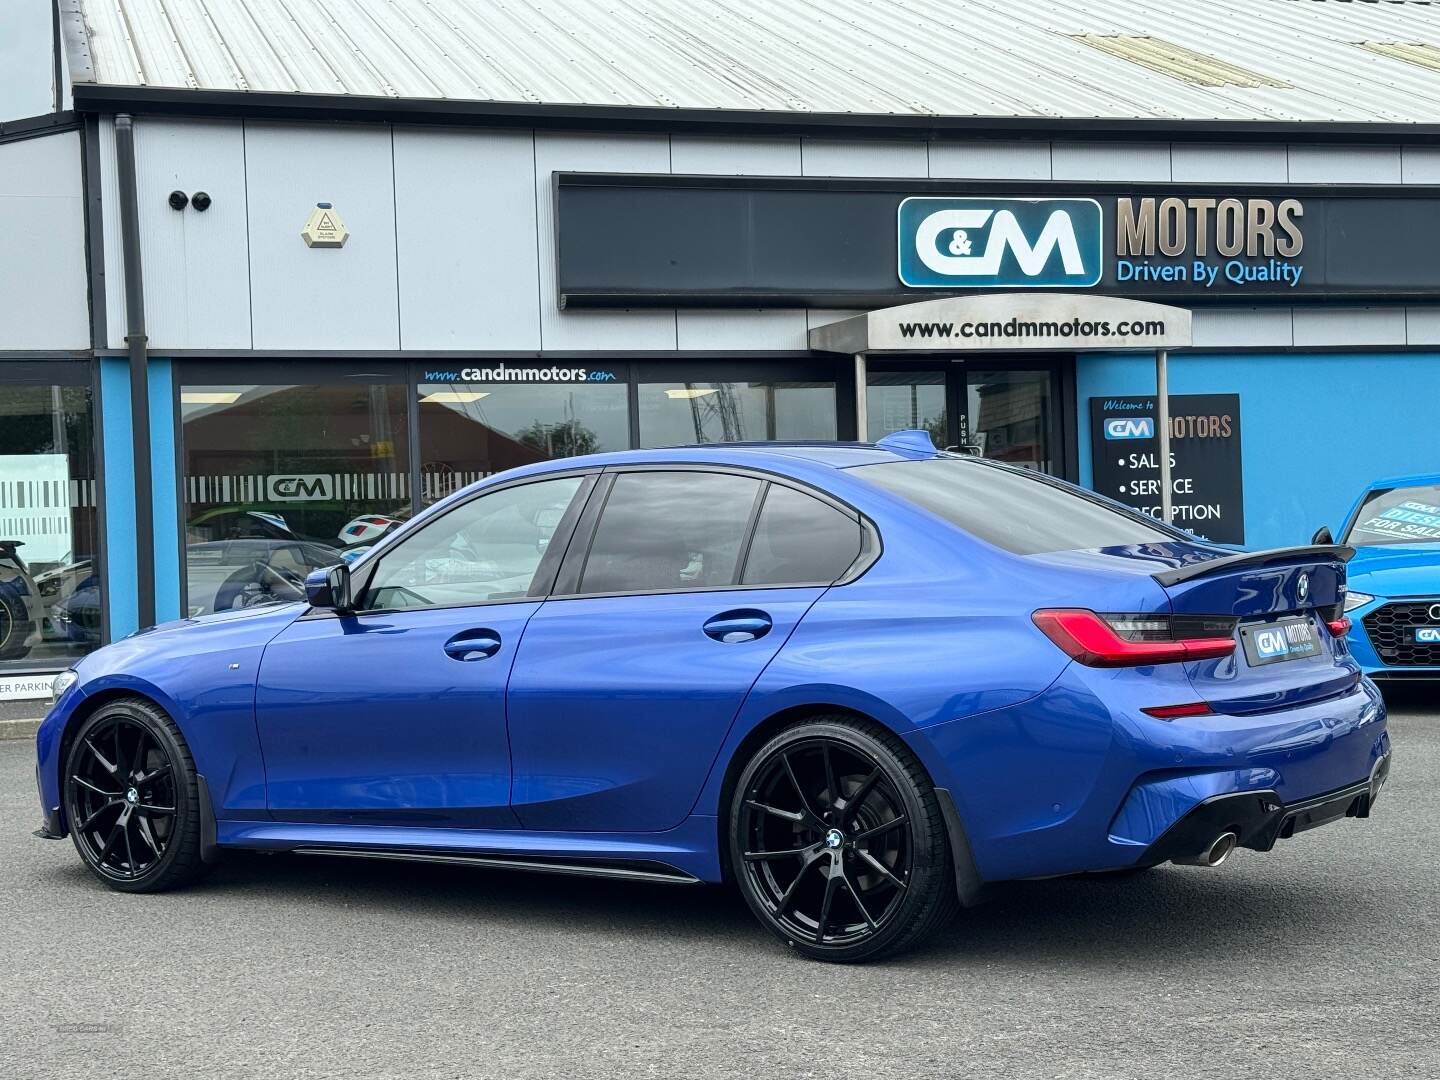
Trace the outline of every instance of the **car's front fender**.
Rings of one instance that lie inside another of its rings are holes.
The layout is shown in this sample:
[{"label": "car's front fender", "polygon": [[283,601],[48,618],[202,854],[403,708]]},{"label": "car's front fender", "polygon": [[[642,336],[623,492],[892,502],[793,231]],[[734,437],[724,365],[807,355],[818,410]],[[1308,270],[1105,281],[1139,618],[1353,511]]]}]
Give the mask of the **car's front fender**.
[{"label": "car's front fender", "polygon": [[200,773],[206,777],[220,818],[267,819],[265,779],[255,720],[255,685],[261,659],[267,643],[305,609],[300,605],[284,605],[164,625],[97,650],[76,666],[77,682],[58,699],[36,735],[42,799],[48,809],[60,806],[60,775],[64,736],[73,721],[106,699],[132,695],[148,698],[165,711],[181,730]]}]

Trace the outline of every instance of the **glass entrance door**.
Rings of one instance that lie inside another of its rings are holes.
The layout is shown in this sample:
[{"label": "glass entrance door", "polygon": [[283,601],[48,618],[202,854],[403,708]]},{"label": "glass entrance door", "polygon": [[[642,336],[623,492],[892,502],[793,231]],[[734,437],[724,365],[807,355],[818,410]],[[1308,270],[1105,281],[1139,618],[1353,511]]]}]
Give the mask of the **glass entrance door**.
[{"label": "glass entrance door", "polygon": [[911,366],[887,359],[870,358],[867,380],[867,437],[871,442],[899,429],[926,429],[938,447],[951,448],[1055,475],[1066,475],[1060,399],[1064,370],[1059,362],[1011,364],[990,358],[963,361],[933,360]]},{"label": "glass entrance door", "polygon": [[967,430],[965,444],[982,456],[1047,473],[1056,473],[1052,431],[1054,410],[1052,373],[1048,370],[971,368],[967,370],[965,387]]},{"label": "glass entrance door", "polygon": [[935,444],[943,448],[954,443],[949,425],[951,416],[947,400],[947,372],[943,370],[927,371],[887,371],[871,368],[867,380],[867,439],[872,442],[896,430],[919,429],[929,431]]}]

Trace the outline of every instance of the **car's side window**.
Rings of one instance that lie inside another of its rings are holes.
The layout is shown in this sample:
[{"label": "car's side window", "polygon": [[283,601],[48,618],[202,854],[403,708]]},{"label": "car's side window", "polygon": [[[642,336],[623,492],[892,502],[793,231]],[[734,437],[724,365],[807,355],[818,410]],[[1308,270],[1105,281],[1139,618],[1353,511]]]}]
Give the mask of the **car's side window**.
[{"label": "car's side window", "polygon": [[775,585],[809,583],[830,583],[842,576],[861,553],[862,531],[859,520],[812,496],[779,484],[771,484],[767,491],[745,564],[742,585]]},{"label": "car's side window", "polygon": [[736,582],[741,550],[761,481],[748,477],[705,471],[638,471],[617,474],[602,511],[580,579],[580,593],[660,592],[729,586]]},{"label": "car's side window", "polygon": [[363,611],[463,605],[525,597],[557,528],[583,481],[573,476],[514,486],[472,499],[425,526],[381,557],[359,606]]}]

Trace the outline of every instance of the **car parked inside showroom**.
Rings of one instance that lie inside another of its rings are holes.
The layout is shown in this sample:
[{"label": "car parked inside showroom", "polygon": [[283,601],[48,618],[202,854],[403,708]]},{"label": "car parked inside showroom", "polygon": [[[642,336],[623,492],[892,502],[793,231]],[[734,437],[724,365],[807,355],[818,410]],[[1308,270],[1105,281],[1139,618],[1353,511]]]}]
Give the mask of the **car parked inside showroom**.
[{"label": "car parked inside showroom", "polygon": [[[1356,551],[1348,567],[1348,590],[1343,608],[1353,623],[1347,639],[1352,654],[1369,677],[1382,680],[1440,680],[1440,473],[1378,479],[1360,493],[1346,516],[1341,541]],[[1328,527],[1316,532],[1314,542],[1332,542]]]},{"label": "car parked inside showroom", "polygon": [[260,605],[159,626],[97,650],[55,681],[58,696],[36,738],[44,837],[71,836],[82,860],[107,885],[124,892],[151,892],[198,880],[227,847],[511,868],[681,884],[733,881],[762,925],[801,953],[821,960],[870,960],[911,946],[998,881],[1178,864],[1220,865],[1237,846],[1262,852],[1313,826],[1368,815],[1391,764],[1385,705],[1344,644],[1345,547],[1330,545],[1236,554],[1050,476],[971,456],[940,453],[920,430],[859,444],[738,444],[612,453],[536,464],[488,478],[437,503],[356,559],[311,573],[305,602]]},{"label": "car parked inside showroom", "polygon": [[43,611],[43,607],[35,581],[19,549],[24,542],[13,540],[0,540],[0,660],[11,660],[24,658],[39,640]]}]

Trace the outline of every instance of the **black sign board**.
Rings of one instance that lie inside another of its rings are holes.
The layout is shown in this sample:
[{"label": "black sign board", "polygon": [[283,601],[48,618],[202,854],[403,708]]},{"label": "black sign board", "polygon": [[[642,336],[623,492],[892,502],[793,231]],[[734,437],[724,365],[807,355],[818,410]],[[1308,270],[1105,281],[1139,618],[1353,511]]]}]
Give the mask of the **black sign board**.
[{"label": "black sign board", "polygon": [[[981,290],[977,285],[1070,289],[1173,303],[1440,298],[1440,188],[1079,184],[1028,182],[557,173],[556,180],[556,274],[561,306],[667,305],[877,307]],[[901,263],[926,246],[938,266],[952,253],[996,254],[995,274],[902,278]],[[984,223],[966,229],[936,226],[938,212],[963,213]],[[1065,235],[1047,229],[1051,211],[1065,211]],[[1065,263],[1071,222],[1077,232]]]},{"label": "black sign board", "polygon": [[[1178,526],[1216,543],[1244,544],[1243,487],[1239,396],[1235,394],[1171,395],[1172,521]],[[1149,396],[1091,397],[1092,487],[1099,493],[1155,516],[1160,517],[1160,477],[1154,396]]]}]

